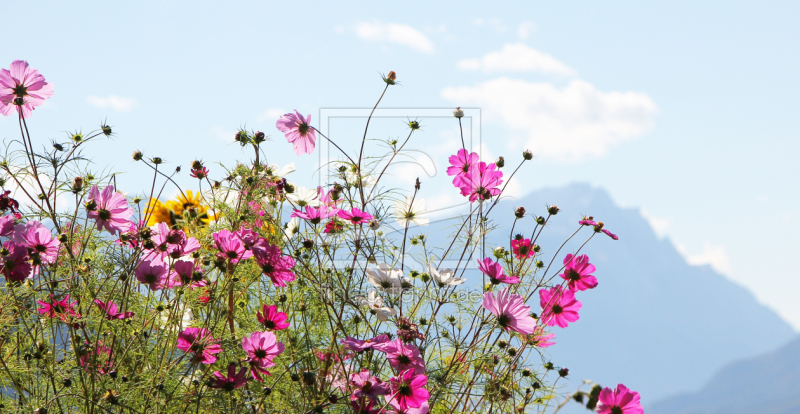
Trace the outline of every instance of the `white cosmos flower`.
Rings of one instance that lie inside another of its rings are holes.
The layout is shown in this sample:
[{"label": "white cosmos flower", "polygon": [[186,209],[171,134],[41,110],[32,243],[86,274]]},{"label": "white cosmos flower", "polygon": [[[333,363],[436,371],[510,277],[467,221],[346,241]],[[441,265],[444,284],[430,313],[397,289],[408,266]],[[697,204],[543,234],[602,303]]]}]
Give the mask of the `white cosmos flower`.
[{"label": "white cosmos flower", "polygon": [[383,298],[378,295],[375,290],[370,290],[367,298],[362,297],[358,298],[360,304],[369,308],[371,313],[375,313],[379,320],[386,322],[390,316],[395,316],[398,312],[392,308],[384,306]]},{"label": "white cosmos flower", "polygon": [[276,164],[270,164],[268,167],[268,171],[274,176],[280,177],[284,177],[289,174],[296,170],[294,162],[288,164],[281,168]]},{"label": "white cosmos flower", "polygon": [[295,217],[294,217],[290,219],[290,220],[286,225],[286,232],[287,239],[290,238],[296,234],[300,232],[300,222],[299,218]]},{"label": "white cosmos flower", "polygon": [[420,217],[425,214],[425,201],[421,198],[412,198],[412,196],[407,196],[405,199],[397,201],[394,205],[394,212],[393,214],[398,224],[404,228],[408,225],[414,224],[418,226],[425,226],[429,224],[429,219]]},{"label": "white cosmos flower", "polygon": [[452,270],[447,268],[443,269],[437,269],[429,263],[428,266],[428,271],[435,281],[441,286],[453,286],[463,284],[466,280],[462,278],[455,277],[455,272]]},{"label": "white cosmos flower", "polygon": [[377,269],[369,268],[366,271],[369,283],[383,291],[386,291],[390,293],[399,293],[402,288],[404,283],[409,285],[410,279],[406,277],[403,277],[403,272],[399,269],[393,269],[387,264],[382,263],[377,265]]},{"label": "white cosmos flower", "polygon": [[319,196],[317,189],[311,189],[304,187],[299,187],[295,187],[294,192],[290,194],[286,194],[286,198],[298,206],[301,207],[309,206],[316,207],[320,205]]}]

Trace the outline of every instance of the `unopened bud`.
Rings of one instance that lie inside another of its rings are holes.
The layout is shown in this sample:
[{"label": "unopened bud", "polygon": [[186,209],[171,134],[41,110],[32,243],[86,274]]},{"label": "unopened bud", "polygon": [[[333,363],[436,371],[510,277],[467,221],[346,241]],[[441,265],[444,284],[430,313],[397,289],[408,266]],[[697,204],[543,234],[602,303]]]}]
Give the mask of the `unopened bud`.
[{"label": "unopened bud", "polygon": [[143,156],[142,152],[137,150],[138,151],[134,151],[132,157],[135,161],[139,161],[141,160]]},{"label": "unopened bud", "polygon": [[83,177],[77,176],[79,177],[74,177],[72,184],[72,191],[77,193],[83,189],[84,181]]},{"label": "unopened bud", "polygon": [[561,210],[555,205],[551,205],[553,206],[548,206],[547,210],[549,215],[556,215]]},{"label": "unopened bud", "polygon": [[462,118],[464,115],[464,111],[459,107],[458,106],[454,112],[453,112],[455,117],[458,118]]},{"label": "unopened bud", "polygon": [[495,163],[498,168],[503,168],[505,164],[504,156],[503,158],[501,155]]},{"label": "unopened bud", "polygon": [[163,162],[162,158],[158,157],[154,157],[152,160],[152,162],[156,165],[158,165],[162,163]]},{"label": "unopened bud", "polygon": [[266,137],[264,133],[260,131],[257,131],[254,137],[254,142],[257,144],[259,144],[265,141],[266,139]]},{"label": "unopened bud", "polygon": [[533,154],[529,151],[527,150],[523,152],[523,158],[526,160],[531,160],[533,156]]},{"label": "unopened bud", "polygon": [[567,368],[560,368],[558,372],[561,377],[565,377],[568,376],[569,372],[569,369]]},{"label": "unopened bud", "polygon": [[394,85],[396,80],[396,74],[394,71],[390,71],[383,79],[388,85]]},{"label": "unopened bud", "polygon": [[520,207],[515,210],[515,217],[519,218],[519,219],[523,218],[526,212],[526,210],[524,207]]}]

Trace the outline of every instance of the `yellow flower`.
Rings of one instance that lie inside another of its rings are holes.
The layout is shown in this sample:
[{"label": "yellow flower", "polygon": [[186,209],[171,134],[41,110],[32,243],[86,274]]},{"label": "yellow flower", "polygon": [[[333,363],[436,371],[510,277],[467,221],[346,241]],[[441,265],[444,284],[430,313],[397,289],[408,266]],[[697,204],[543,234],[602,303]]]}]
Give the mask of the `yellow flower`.
[{"label": "yellow flower", "polygon": [[146,214],[149,214],[148,227],[162,222],[166,222],[171,226],[176,226],[183,227],[180,222],[184,221],[184,213],[187,213],[194,223],[200,225],[206,225],[212,220],[217,219],[209,209],[210,208],[202,203],[202,197],[200,193],[194,193],[188,189],[185,194],[179,194],[177,199],[163,202],[157,199],[152,199],[148,202]]}]

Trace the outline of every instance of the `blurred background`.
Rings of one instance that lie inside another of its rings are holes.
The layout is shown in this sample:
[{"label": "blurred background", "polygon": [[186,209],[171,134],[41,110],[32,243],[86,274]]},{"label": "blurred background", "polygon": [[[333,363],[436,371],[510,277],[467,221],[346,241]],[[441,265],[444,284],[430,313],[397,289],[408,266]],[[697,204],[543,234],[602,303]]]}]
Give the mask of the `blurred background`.
[{"label": "blurred background", "polygon": [[[459,197],[440,167],[461,143],[456,120],[432,116],[426,109],[471,108],[466,132],[486,161],[505,156],[508,169],[515,167],[524,148],[536,155],[511,186],[506,214],[519,204],[540,215],[548,203],[564,207],[555,228],[567,231],[583,213],[603,219],[621,241],[599,240],[588,253],[597,258],[599,287],[585,297],[581,321],[558,333],[553,362],[570,368],[574,387],[585,377],[612,386],[619,381],[640,392],[648,413],[800,413],[800,299],[800,275],[794,254],[800,247],[793,225],[800,214],[797,153],[800,149],[800,25],[800,2],[675,1],[663,4],[626,2],[367,2],[331,3],[228,1],[224,7],[212,2],[42,2],[32,5],[21,2],[3,4],[3,14],[12,22],[0,40],[0,67],[24,58],[55,85],[55,94],[28,122],[35,143],[46,146],[107,122],[117,135],[86,150],[98,173],[114,169],[120,189],[132,196],[149,190],[150,174],[129,157],[134,150],[166,159],[168,169],[185,166],[178,181],[189,188],[196,186],[186,167],[195,158],[228,165],[248,157],[232,139],[238,128],[262,130],[274,139],[267,147],[269,162],[299,167],[290,179],[312,187],[320,178],[311,174],[328,155],[297,157],[274,126],[278,116],[294,109],[311,116],[315,126],[327,109],[370,108],[384,90],[380,75],[395,70],[400,85],[390,87],[380,105],[409,115],[381,117],[368,137],[376,152],[380,141],[405,138],[407,119],[418,119],[423,127],[407,144],[429,161],[405,164],[393,171],[392,184],[407,191],[420,176],[429,209],[451,206]],[[335,118],[326,130],[346,151],[356,152],[364,124]],[[16,139],[19,127],[13,118],[1,118],[0,138]],[[210,166],[212,178],[222,178],[221,167]]]}]

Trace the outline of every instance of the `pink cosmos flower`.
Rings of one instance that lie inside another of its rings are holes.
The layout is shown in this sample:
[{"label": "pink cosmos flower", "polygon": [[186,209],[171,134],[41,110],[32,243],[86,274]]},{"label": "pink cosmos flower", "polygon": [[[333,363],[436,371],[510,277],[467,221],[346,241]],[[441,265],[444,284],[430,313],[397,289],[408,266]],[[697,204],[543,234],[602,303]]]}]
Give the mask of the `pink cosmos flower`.
[{"label": "pink cosmos flower", "polygon": [[26,247],[32,251],[31,256],[36,264],[38,255],[38,262],[46,264],[54,263],[57,260],[60,243],[57,239],[53,238],[51,231],[41,223],[36,221],[31,220],[24,224],[15,226],[14,242],[18,245]]},{"label": "pink cosmos flower", "polygon": [[516,284],[520,282],[519,277],[510,276],[506,275],[501,265],[490,258],[487,257],[482,260],[478,259],[477,261],[481,272],[488,276],[493,284],[505,283],[510,284]]},{"label": "pink cosmos flower", "polygon": [[412,370],[406,370],[390,380],[390,385],[391,395],[386,397],[390,400],[391,406],[401,410],[405,410],[409,408],[418,408],[429,399],[430,395],[425,387],[427,384],[427,376],[423,375],[417,374]]},{"label": "pink cosmos flower", "polygon": [[34,108],[43,104],[46,99],[50,98],[53,94],[53,85],[45,81],[45,79],[39,72],[28,65],[27,61],[21,60],[16,60],[11,63],[10,70],[4,69],[0,69],[0,113],[6,116],[10,116],[15,107],[19,113],[20,109],[24,118],[29,118]]},{"label": "pink cosmos flower", "polygon": [[586,217],[583,218],[583,219],[579,221],[579,224],[583,226],[596,226],[598,223],[593,220],[593,219]]},{"label": "pink cosmos flower", "polygon": [[311,118],[310,114],[304,119],[296,109],[294,114],[290,113],[285,114],[277,121],[276,125],[277,129],[284,133],[288,142],[294,144],[294,151],[297,155],[310,154],[314,151],[316,138],[316,130],[309,125]]},{"label": "pink cosmos flower", "polygon": [[10,236],[13,232],[15,227],[14,217],[9,215],[4,216],[0,217],[0,237],[6,237]]},{"label": "pink cosmos flower", "polygon": [[262,311],[257,311],[257,319],[266,329],[273,330],[282,330],[287,328],[291,325],[287,322],[287,314],[278,311],[276,305],[265,305],[262,306]]},{"label": "pink cosmos flower", "polygon": [[542,348],[546,348],[555,344],[555,342],[549,342],[556,335],[551,333],[550,334],[546,333],[543,327],[537,326],[533,334],[526,338],[527,342],[533,346]]},{"label": "pink cosmos flower", "polygon": [[373,400],[377,399],[380,396],[388,394],[388,386],[381,380],[375,376],[374,377],[367,368],[357,373],[350,374],[350,385],[355,389],[351,398],[367,398]]},{"label": "pink cosmos flower", "polygon": [[265,369],[276,365],[273,361],[274,358],[283,352],[285,348],[283,342],[278,342],[274,333],[270,332],[253,332],[249,337],[245,336],[242,341],[242,347],[248,356],[248,361],[252,369],[252,377],[258,381],[262,381],[261,376],[263,374],[270,375],[270,373]]},{"label": "pink cosmos flower", "polygon": [[170,274],[167,285],[168,288],[172,288],[176,286],[185,285],[192,287],[192,288],[206,286],[207,282],[202,279],[202,269],[195,266],[195,262],[183,260],[174,261],[173,267],[174,271]]},{"label": "pink cosmos flower", "polygon": [[202,328],[189,327],[179,334],[177,344],[177,348],[185,352],[189,352],[193,353],[192,362],[198,362],[206,364],[212,364],[218,359],[213,355],[222,351],[221,346],[216,343],[213,337],[208,329]]},{"label": "pink cosmos flower", "polygon": [[563,261],[565,269],[561,276],[564,280],[567,280],[569,289],[574,292],[595,288],[598,284],[597,278],[590,274],[596,270],[595,266],[589,263],[589,259],[587,255],[574,256],[568,253]]},{"label": "pink cosmos flower", "polygon": [[461,194],[469,197],[470,202],[489,200],[491,197],[499,195],[502,191],[499,187],[502,183],[502,172],[497,170],[496,164],[481,162],[471,167],[469,172],[461,176],[460,184]]},{"label": "pink cosmos flower", "polygon": [[262,270],[262,272],[270,278],[274,286],[279,287],[286,287],[288,282],[295,280],[295,275],[291,270],[295,264],[294,259],[290,256],[286,256],[282,255],[280,248],[272,245],[267,245],[262,248],[255,248],[253,251],[257,263]]},{"label": "pink cosmos flower", "polygon": [[535,333],[536,324],[536,320],[530,316],[530,307],[526,306],[522,297],[518,295],[510,293],[509,288],[506,288],[498,292],[496,298],[493,292],[485,292],[483,299],[483,307],[492,313],[497,316],[499,325],[507,331],[511,330],[528,335]]},{"label": "pink cosmos flower", "polygon": [[251,250],[255,247],[259,247],[267,244],[266,239],[262,237],[257,233],[251,229],[243,227],[233,233],[241,240],[244,245],[245,249]]},{"label": "pink cosmos flower", "polygon": [[383,412],[387,412],[380,407],[380,403],[376,408],[376,400],[368,400],[364,399],[360,400],[351,398],[351,402],[350,403],[354,413],[357,414],[380,414]]},{"label": "pink cosmos flower", "polygon": [[96,220],[97,230],[105,229],[113,235],[117,234],[118,231],[124,231],[128,229],[130,225],[128,220],[132,217],[133,211],[128,205],[127,201],[122,194],[115,192],[114,186],[108,185],[101,193],[96,185],[90,189],[87,205],[87,218]]},{"label": "pink cosmos flower", "polygon": [[226,229],[223,229],[213,234],[213,237],[217,248],[220,252],[220,256],[230,260],[231,263],[235,264],[242,260],[249,258],[254,254],[250,251],[246,250],[243,241],[233,233]]},{"label": "pink cosmos flower", "polygon": [[79,365],[83,367],[86,370],[94,370],[100,374],[104,374],[112,370],[113,366],[113,361],[111,358],[112,349],[106,346],[105,346],[103,341],[98,341],[96,345],[86,341],[81,349],[79,360]]},{"label": "pink cosmos flower", "polygon": [[567,327],[570,322],[574,322],[578,320],[579,316],[578,312],[582,305],[582,303],[576,300],[573,292],[569,290],[565,290],[560,285],[550,289],[542,289],[539,291],[540,297],[540,305],[542,308],[541,320],[548,326],[558,326],[563,328]]},{"label": "pink cosmos flower", "polygon": [[399,337],[393,341],[386,342],[378,345],[373,346],[373,349],[385,353],[392,367],[400,371],[412,370],[415,374],[423,374],[425,371],[425,364],[417,347],[412,344],[404,344]]},{"label": "pink cosmos flower", "polygon": [[351,337],[341,340],[342,344],[343,344],[345,349],[351,350],[357,352],[375,348],[375,347],[389,342],[390,340],[388,334],[381,334],[371,339],[363,340],[359,340]]},{"label": "pink cosmos flower", "polygon": [[8,195],[12,192],[9,189],[0,194],[0,210],[4,212],[9,209],[18,220],[21,216],[17,210],[19,207],[19,202]]},{"label": "pink cosmos flower", "polygon": [[304,211],[296,210],[291,214],[291,217],[296,217],[304,219],[315,225],[320,223],[323,220],[335,216],[339,211],[337,208],[324,205],[317,207],[307,206],[304,207]]},{"label": "pink cosmos flower", "polygon": [[618,240],[619,239],[617,235],[613,233],[606,229],[602,229],[600,230],[614,240]]},{"label": "pink cosmos flower", "polygon": [[162,289],[169,286],[168,273],[168,265],[151,260],[145,260],[140,262],[134,272],[137,279],[143,284],[147,284],[150,289],[154,291]]},{"label": "pink cosmos flower", "polygon": [[64,322],[68,322],[68,318],[80,318],[80,316],[72,307],[78,302],[76,301],[69,303],[69,295],[66,295],[62,300],[56,300],[52,293],[50,296],[50,302],[45,302],[37,299],[37,303],[42,306],[38,310],[39,313],[52,319],[56,318],[60,319]]},{"label": "pink cosmos flower", "polygon": [[229,392],[244,386],[250,379],[246,377],[247,369],[248,368],[242,367],[237,374],[236,369],[237,365],[234,363],[230,363],[227,368],[227,377],[219,372],[221,371],[216,371],[212,374],[213,376],[211,388],[222,389]]},{"label": "pink cosmos flower", "polygon": [[148,252],[147,258],[153,259],[159,261],[163,261],[168,257],[176,259],[186,256],[200,249],[201,246],[198,240],[193,237],[188,237],[183,230],[170,229],[167,223],[162,222],[150,228],[152,232],[151,239],[156,247]]},{"label": "pink cosmos flower", "polygon": [[519,240],[515,239],[511,241],[512,250],[516,258],[520,260],[534,256],[535,253],[530,239],[524,238],[526,239]]},{"label": "pink cosmos flower", "polygon": [[349,213],[345,210],[339,210],[338,215],[341,219],[348,220],[355,225],[356,224],[368,223],[370,221],[374,218],[373,216],[354,207]]},{"label": "pink cosmos flower", "polygon": [[334,191],[333,187],[326,192],[321,185],[317,187],[318,194],[318,200],[324,205],[333,208],[338,204],[340,200],[334,200],[331,195]]},{"label": "pink cosmos flower", "polygon": [[622,384],[618,384],[615,390],[612,391],[610,388],[604,388],[599,395],[599,400],[596,407],[597,414],[645,414],[640,402],[640,393],[632,391]]},{"label": "pink cosmos flower", "polygon": [[28,253],[28,249],[24,246],[18,245],[11,241],[7,241],[3,247],[9,251],[9,255],[0,256],[0,262],[2,265],[2,273],[8,281],[12,281],[21,282],[32,275],[32,267]]},{"label": "pink cosmos flower", "polygon": [[454,155],[450,156],[448,160],[451,166],[447,168],[446,172],[450,176],[455,176],[453,182],[456,187],[460,187],[461,180],[463,176],[469,173],[471,167],[479,163],[479,155],[474,152],[470,153],[465,149],[461,149]]},{"label": "pink cosmos flower", "polygon": [[106,303],[96,298],[93,302],[102,310],[106,313],[105,317],[107,320],[126,319],[135,315],[133,312],[118,312],[118,308],[116,303],[110,301]]},{"label": "pink cosmos flower", "polygon": [[203,168],[196,169],[192,169],[190,173],[190,177],[201,179],[201,180],[207,177],[209,173],[209,170],[205,167],[201,167]]}]

